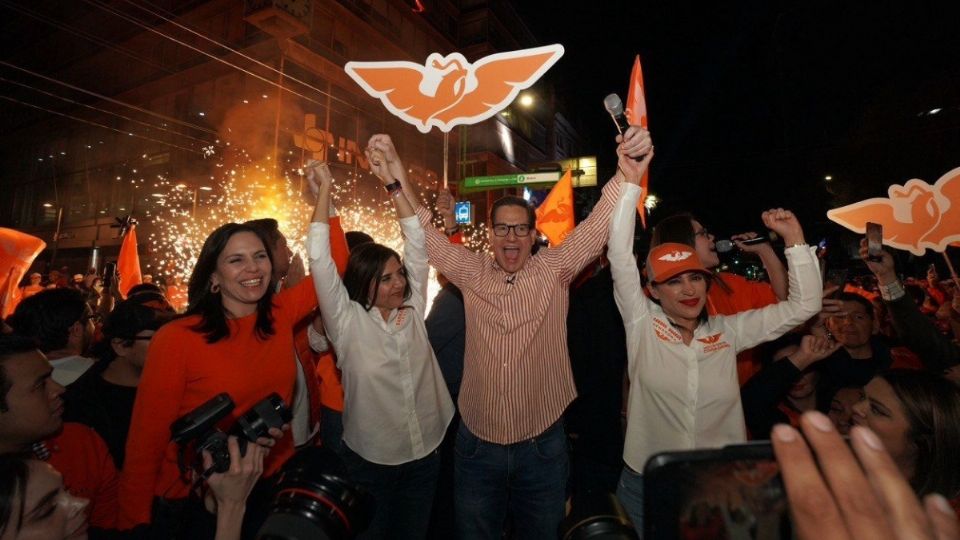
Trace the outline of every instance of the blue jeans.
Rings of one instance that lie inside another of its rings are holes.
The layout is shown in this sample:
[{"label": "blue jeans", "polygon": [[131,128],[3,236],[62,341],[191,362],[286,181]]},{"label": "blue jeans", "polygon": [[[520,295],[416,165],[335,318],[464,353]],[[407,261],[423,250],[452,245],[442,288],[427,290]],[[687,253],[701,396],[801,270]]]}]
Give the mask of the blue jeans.
[{"label": "blue jeans", "polygon": [[643,539],[643,517],[644,513],[643,488],[643,476],[624,465],[618,484],[616,495],[633,524],[639,538]]},{"label": "blue jeans", "polygon": [[531,539],[552,539],[558,536],[559,525],[564,515],[569,462],[565,432],[562,422],[558,422],[533,439],[505,445],[484,441],[473,435],[462,421],[459,426],[455,446],[455,509],[458,538],[462,540],[500,540],[507,516],[511,518],[514,538],[522,540]]},{"label": "blue jeans", "polygon": [[357,536],[357,540],[400,539],[420,540],[426,536],[440,465],[439,454],[436,450],[421,459],[398,465],[382,465],[368,461],[350,449],[346,444],[342,444],[340,454],[353,480],[371,493],[376,500],[376,509],[370,525],[365,532]]}]

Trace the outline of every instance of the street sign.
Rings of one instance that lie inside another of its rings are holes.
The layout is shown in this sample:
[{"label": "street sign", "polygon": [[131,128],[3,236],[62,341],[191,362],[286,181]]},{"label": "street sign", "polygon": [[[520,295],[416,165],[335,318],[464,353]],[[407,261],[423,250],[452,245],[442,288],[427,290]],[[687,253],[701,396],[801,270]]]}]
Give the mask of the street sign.
[{"label": "street sign", "polygon": [[552,172],[528,173],[489,176],[465,177],[463,185],[465,189],[478,189],[502,187],[530,184],[554,183],[560,180],[560,171]]}]

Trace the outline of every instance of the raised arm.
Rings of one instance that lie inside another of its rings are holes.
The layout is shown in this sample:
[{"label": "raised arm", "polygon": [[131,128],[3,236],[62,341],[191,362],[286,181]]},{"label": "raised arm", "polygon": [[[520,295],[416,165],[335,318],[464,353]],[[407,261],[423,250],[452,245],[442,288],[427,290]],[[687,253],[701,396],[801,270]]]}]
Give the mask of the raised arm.
[{"label": "raised arm", "polygon": [[[420,205],[418,197],[408,182],[405,168],[400,159],[390,136],[385,134],[374,134],[369,141],[365,153],[371,165],[371,169],[391,195],[395,208],[400,219],[412,216],[416,208]],[[399,189],[395,184],[399,182]]]},{"label": "raised arm", "polygon": [[614,288],[614,296],[625,325],[633,324],[646,315],[649,310],[646,297],[643,293],[638,266],[633,254],[633,243],[636,219],[636,206],[643,194],[640,184],[641,178],[653,155],[652,145],[646,156],[639,162],[624,154],[622,148],[618,148],[618,177],[622,178],[623,183],[620,195],[609,221],[609,236],[607,256],[610,262]]},{"label": "raised arm", "polygon": [[787,271],[780,259],[769,242],[764,242],[753,245],[744,244],[742,241],[757,237],[756,233],[752,232],[748,232],[736,235],[731,238],[736,244],[741,251],[755,254],[760,259],[769,279],[771,287],[778,300],[782,301],[787,299],[788,294],[788,288]]},{"label": "raised arm", "polygon": [[311,190],[316,196],[316,205],[308,234],[307,249],[311,275],[316,295],[320,305],[326,332],[336,346],[343,324],[347,324],[345,315],[350,301],[331,253],[329,215],[330,192],[332,184],[332,175],[325,163],[318,167],[316,176],[309,176]]},{"label": "raised arm", "polygon": [[[404,265],[408,271],[408,280],[422,316],[425,316],[426,292],[429,269],[423,228],[414,213],[415,206],[419,206],[418,199],[407,181],[406,170],[396,151],[392,141],[388,135],[379,134],[372,136],[365,152],[371,164],[371,169],[388,191],[394,204],[404,238]],[[399,187],[394,182],[400,182]]]},{"label": "raised arm", "polygon": [[736,348],[738,352],[764,342],[775,339],[818,313],[821,309],[822,287],[818,261],[812,248],[806,244],[802,228],[798,220],[791,211],[777,208],[763,213],[762,218],[768,229],[772,230],[782,237],[787,247],[785,251],[788,263],[788,297],[786,301],[759,309],[740,313],[726,318],[727,323],[733,326],[737,340]]},{"label": "raised arm", "polygon": [[594,207],[589,216],[574,229],[559,246],[546,250],[544,254],[556,268],[560,268],[566,281],[572,281],[588,263],[601,254],[604,245],[608,239],[608,220],[616,202],[624,175],[629,171],[632,175],[634,170],[646,170],[652,157],[653,147],[649,132],[638,126],[632,126],[622,135],[617,138],[619,145],[617,149],[618,155],[633,160],[633,165],[629,165],[625,168],[618,165],[618,172],[603,188],[601,198]]},{"label": "raised arm", "polygon": [[861,239],[860,254],[869,269],[876,275],[882,299],[889,309],[893,325],[905,345],[919,356],[925,368],[938,372],[960,363],[960,347],[941,334],[927,316],[922,314],[910,296],[906,292],[896,275],[894,260],[890,253],[885,250],[881,252],[880,261],[870,261],[867,257],[866,241]]}]

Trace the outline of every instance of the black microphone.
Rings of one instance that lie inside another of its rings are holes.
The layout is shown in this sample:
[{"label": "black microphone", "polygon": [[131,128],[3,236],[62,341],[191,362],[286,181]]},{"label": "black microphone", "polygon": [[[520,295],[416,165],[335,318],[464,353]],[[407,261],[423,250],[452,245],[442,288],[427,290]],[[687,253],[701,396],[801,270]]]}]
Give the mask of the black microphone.
[{"label": "black microphone", "polygon": [[[724,239],[715,241],[715,248],[718,253],[725,253],[731,251],[736,247],[736,243],[734,241]],[[743,245],[753,245],[771,241],[770,239],[764,236],[758,236],[754,238],[740,241]]]},{"label": "black microphone", "polygon": [[629,127],[629,123],[625,115],[623,103],[620,97],[616,93],[608,95],[604,99],[604,104],[605,108],[612,118],[621,136]]}]

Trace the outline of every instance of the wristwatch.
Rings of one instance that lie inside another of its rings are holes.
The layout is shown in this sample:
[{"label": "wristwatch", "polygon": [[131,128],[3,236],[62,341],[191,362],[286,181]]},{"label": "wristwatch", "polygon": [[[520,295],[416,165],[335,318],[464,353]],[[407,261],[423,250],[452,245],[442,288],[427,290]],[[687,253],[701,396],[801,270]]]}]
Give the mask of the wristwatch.
[{"label": "wristwatch", "polygon": [[391,194],[402,189],[402,185],[400,181],[395,179],[394,182],[385,185],[385,188],[388,193]]}]

